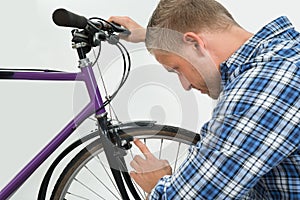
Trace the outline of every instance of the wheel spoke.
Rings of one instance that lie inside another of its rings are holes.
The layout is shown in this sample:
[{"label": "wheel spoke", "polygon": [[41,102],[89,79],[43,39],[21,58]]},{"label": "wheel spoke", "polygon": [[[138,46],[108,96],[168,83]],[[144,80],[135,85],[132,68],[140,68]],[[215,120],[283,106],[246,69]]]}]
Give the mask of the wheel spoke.
[{"label": "wheel spoke", "polygon": [[84,200],[89,200],[89,199],[81,196],[73,193],[67,192],[67,194],[72,196],[77,197]]},{"label": "wheel spoke", "polygon": [[121,195],[116,185],[112,179],[110,175],[104,165],[99,157],[99,155],[97,155],[97,158],[105,172],[109,178],[114,187],[119,194],[121,197]]},{"label": "wheel spoke", "polygon": [[131,159],[133,159],[133,155],[132,150],[131,148],[130,151]]},{"label": "wheel spoke", "polygon": [[181,145],[181,142],[179,142],[176,155],[176,160],[175,161],[173,173],[176,171],[177,163],[180,149]]},{"label": "wheel spoke", "polygon": [[99,183],[101,183],[101,185],[102,185],[114,196],[118,199],[120,199],[105,185],[91,170],[86,166],[84,166],[90,173],[91,174],[96,178]]},{"label": "wheel spoke", "polygon": [[163,139],[161,139],[160,144],[159,157],[160,160],[161,158],[162,149],[163,143]]},{"label": "wheel spoke", "polygon": [[105,200],[105,198],[104,198],[96,192],[89,187],[85,185],[85,184],[78,180],[78,179],[75,178],[73,179],[85,188],[100,198]]}]

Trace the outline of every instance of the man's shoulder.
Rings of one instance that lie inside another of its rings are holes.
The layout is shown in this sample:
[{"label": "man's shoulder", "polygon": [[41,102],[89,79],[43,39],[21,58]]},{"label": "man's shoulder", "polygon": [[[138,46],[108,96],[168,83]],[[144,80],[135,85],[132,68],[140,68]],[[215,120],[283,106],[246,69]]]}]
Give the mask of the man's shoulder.
[{"label": "man's shoulder", "polygon": [[296,66],[300,66],[300,37],[296,39],[277,38],[273,38],[268,40],[261,44],[261,46],[258,54],[254,57],[249,60],[246,64],[253,63],[257,63],[262,64],[270,62],[287,63],[292,63],[296,65]]},{"label": "man's shoulder", "polygon": [[295,29],[286,16],[282,16],[267,25],[258,32],[251,41],[249,46],[255,46],[255,51],[253,51],[252,56],[249,56],[245,64],[248,64],[252,62],[255,63],[276,62],[280,62],[280,60],[287,62],[292,62],[299,66],[300,54],[300,33],[297,31]]}]

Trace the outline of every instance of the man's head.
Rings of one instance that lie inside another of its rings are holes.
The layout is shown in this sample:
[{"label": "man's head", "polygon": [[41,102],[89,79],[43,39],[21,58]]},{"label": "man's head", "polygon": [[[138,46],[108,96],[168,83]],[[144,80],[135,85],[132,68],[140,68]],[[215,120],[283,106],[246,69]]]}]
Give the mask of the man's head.
[{"label": "man's head", "polygon": [[[208,49],[208,43],[210,38],[206,36],[212,33],[221,33],[229,29],[234,26],[239,27],[228,11],[220,4],[213,0],[161,0],[151,18],[147,27],[146,40],[146,48],[156,57],[158,61],[171,71],[176,71],[185,89],[196,88],[214,98],[218,97],[220,90],[220,79],[219,67],[220,61],[219,57],[214,51],[214,49]],[[178,61],[175,66],[175,61]]]},{"label": "man's head", "polygon": [[151,18],[148,24],[148,27],[155,27],[166,28],[178,31],[183,33],[188,31],[195,32],[211,29],[214,30],[221,30],[229,26],[233,25],[238,25],[233,18],[226,8],[216,1],[214,0],[161,0],[153,13]]}]

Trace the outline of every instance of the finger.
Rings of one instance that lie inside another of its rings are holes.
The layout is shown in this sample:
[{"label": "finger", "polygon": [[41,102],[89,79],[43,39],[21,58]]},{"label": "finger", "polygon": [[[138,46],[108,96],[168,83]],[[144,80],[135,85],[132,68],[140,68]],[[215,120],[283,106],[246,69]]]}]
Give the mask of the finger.
[{"label": "finger", "polygon": [[129,21],[128,17],[122,16],[111,16],[107,21],[116,23],[122,26],[127,27],[127,26],[129,22]]},{"label": "finger", "polygon": [[150,151],[147,146],[138,139],[135,139],[134,142],[135,146],[136,145],[146,158],[147,159],[154,157],[153,155]]},{"label": "finger", "polygon": [[135,182],[139,184],[141,182],[141,178],[139,174],[135,172],[131,171],[130,174],[130,175],[134,180]]},{"label": "finger", "polygon": [[143,173],[143,170],[141,166],[134,160],[133,160],[130,162],[130,166],[138,173]]},{"label": "finger", "polygon": [[107,21],[111,22],[116,21],[119,19],[117,18],[121,18],[116,16],[112,16],[108,18]]},{"label": "finger", "polygon": [[129,173],[132,178],[135,177],[136,172],[132,171],[129,172],[131,173]]},{"label": "finger", "polygon": [[121,34],[117,35],[120,37],[118,38],[128,41],[128,39],[129,35],[119,33]]},{"label": "finger", "polygon": [[130,175],[137,184],[141,187],[142,187],[144,181],[142,175],[138,173],[134,172],[130,172]]},{"label": "finger", "polygon": [[135,155],[133,159],[134,160],[138,163],[141,164],[145,162],[145,159],[143,158],[139,155]]}]

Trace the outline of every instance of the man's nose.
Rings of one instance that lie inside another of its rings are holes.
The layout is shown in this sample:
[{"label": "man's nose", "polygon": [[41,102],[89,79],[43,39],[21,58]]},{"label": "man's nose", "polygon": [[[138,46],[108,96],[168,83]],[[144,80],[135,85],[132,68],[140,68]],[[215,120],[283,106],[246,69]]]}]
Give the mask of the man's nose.
[{"label": "man's nose", "polygon": [[178,76],[183,88],[186,90],[190,90],[191,89],[191,85],[189,81],[181,74],[178,74]]}]

